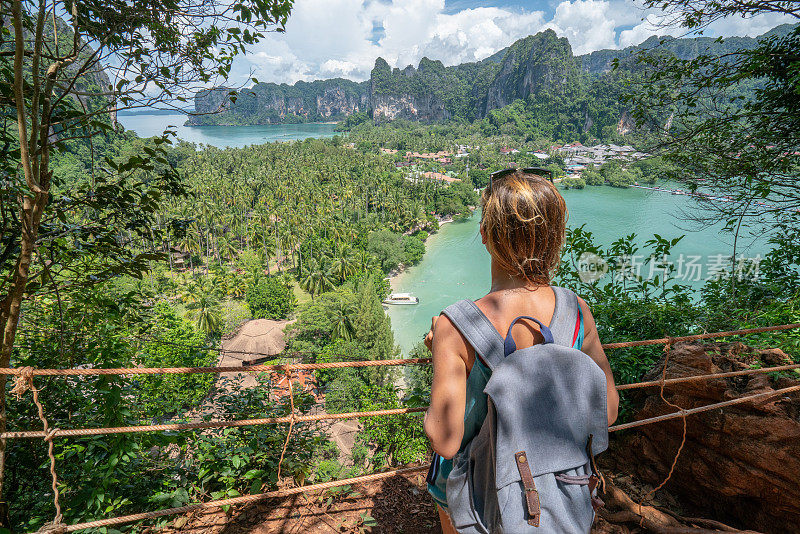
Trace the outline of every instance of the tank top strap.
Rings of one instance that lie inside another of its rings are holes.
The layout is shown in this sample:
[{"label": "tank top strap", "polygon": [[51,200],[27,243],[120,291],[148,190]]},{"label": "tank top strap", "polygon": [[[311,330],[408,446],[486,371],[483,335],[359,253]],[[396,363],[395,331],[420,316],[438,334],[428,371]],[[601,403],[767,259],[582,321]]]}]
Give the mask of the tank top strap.
[{"label": "tank top strap", "polygon": [[504,359],[504,339],[488,319],[473,301],[466,299],[457,302],[446,308],[441,312],[448,317],[475,350],[477,357],[491,370]]},{"label": "tank top strap", "polygon": [[552,333],[555,344],[571,347],[576,347],[579,335],[583,330],[582,319],[582,315],[576,294],[569,289],[556,286],[551,286],[555,295],[555,307],[553,316],[549,326]]}]

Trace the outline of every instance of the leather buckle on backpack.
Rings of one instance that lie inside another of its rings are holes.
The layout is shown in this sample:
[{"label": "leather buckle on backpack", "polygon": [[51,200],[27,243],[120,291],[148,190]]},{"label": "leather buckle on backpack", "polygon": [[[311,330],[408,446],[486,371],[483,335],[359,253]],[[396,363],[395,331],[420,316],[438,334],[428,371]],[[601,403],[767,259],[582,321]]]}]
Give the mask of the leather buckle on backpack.
[{"label": "leather buckle on backpack", "polygon": [[[592,447],[593,435],[590,434],[587,441],[586,448],[586,452],[589,459],[590,467],[592,475],[595,479],[594,486],[599,486],[600,493],[605,493],[605,480],[603,476],[599,471],[597,467],[595,458]],[[591,478],[590,481],[590,494],[594,488],[591,485]]]},{"label": "leather buckle on backpack", "polygon": [[540,520],[540,504],[539,497],[527,459],[526,453],[523,451],[515,453],[515,459],[525,491],[526,500],[528,515],[528,524],[532,526],[538,527]]}]

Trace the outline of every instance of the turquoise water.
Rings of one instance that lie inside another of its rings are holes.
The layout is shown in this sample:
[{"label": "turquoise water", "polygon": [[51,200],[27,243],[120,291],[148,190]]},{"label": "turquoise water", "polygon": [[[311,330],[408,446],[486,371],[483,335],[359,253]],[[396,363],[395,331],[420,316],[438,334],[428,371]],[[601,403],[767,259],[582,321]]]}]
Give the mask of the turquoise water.
[{"label": "turquoise water", "polygon": [[168,127],[177,132],[178,138],[190,142],[218,147],[239,147],[270,142],[298,140],[309,138],[326,138],[333,137],[335,124],[327,123],[316,123],[244,126],[184,126],[187,116],[183,114],[158,115],[150,114],[137,114],[133,115],[120,115],[119,120],[126,129],[133,130],[141,137],[148,137],[159,135]]},{"label": "turquoise water", "polygon": [[[656,232],[667,239],[687,235],[675,248],[669,259],[677,266],[681,253],[688,263],[691,256],[700,256],[701,278],[706,276],[717,255],[731,256],[732,240],[728,234],[721,234],[719,226],[691,231],[691,224],[682,219],[682,211],[692,211],[693,201],[687,197],[632,188],[590,187],[583,190],[561,190],[570,212],[569,225],[575,227],[586,223],[586,228],[594,234],[596,244],[606,245],[619,238],[636,232],[637,240],[641,245]],[[448,224],[428,240],[426,253],[420,264],[411,268],[392,282],[394,291],[410,292],[420,298],[420,303],[415,306],[387,306],[396,341],[406,354],[420,340],[430,327],[431,317],[438,315],[444,307],[462,298],[480,298],[490,289],[489,256],[478,234],[479,215],[475,213],[467,222]],[[764,240],[748,242],[749,246],[744,248],[741,238],[736,254],[742,253],[748,257],[763,255],[768,249]],[[697,288],[705,282],[692,280],[695,272],[685,268],[687,280],[683,281]],[[641,272],[644,277],[649,273],[646,265]]]}]

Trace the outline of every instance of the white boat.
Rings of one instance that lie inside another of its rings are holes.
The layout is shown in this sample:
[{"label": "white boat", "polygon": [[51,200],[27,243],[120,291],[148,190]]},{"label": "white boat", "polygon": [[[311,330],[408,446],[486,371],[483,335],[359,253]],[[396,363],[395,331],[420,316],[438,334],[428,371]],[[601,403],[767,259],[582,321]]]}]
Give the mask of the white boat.
[{"label": "white boat", "polygon": [[408,305],[413,305],[419,303],[419,299],[409,293],[392,293],[382,302],[385,304]]}]

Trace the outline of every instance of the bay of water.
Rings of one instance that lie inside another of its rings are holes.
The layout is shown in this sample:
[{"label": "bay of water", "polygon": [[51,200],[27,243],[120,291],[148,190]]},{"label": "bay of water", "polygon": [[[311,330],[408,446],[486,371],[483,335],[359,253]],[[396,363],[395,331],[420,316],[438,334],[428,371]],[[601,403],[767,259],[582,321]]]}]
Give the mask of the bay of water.
[{"label": "bay of water", "polygon": [[183,114],[143,114],[119,115],[118,119],[126,129],[135,131],[140,137],[150,137],[160,135],[168,127],[176,132],[179,139],[194,143],[209,145],[222,148],[227,147],[240,147],[278,141],[289,141],[310,138],[328,138],[336,134],[334,123],[315,123],[239,126],[183,126],[188,117]]},{"label": "bay of water", "polygon": [[[685,238],[675,246],[669,259],[675,263],[679,257],[701,256],[702,278],[708,273],[708,265],[719,254],[730,256],[732,252],[732,239],[729,234],[722,234],[719,226],[691,230],[691,224],[680,219],[681,212],[693,210],[693,199],[684,196],[633,188],[623,189],[602,186],[576,190],[561,190],[569,210],[569,226],[576,227],[585,224],[587,229],[593,233],[595,243],[604,246],[619,238],[633,233],[637,234],[637,243],[642,244],[655,233],[670,239],[686,234]],[[429,237],[426,253],[420,264],[411,268],[392,281],[393,291],[409,292],[419,297],[420,304],[411,306],[387,306],[396,340],[406,355],[429,329],[432,316],[437,316],[443,308],[462,298],[478,299],[488,292],[490,284],[490,258],[479,236],[479,214],[475,213],[467,222],[445,224],[437,234]],[[741,238],[736,252],[749,257],[762,256],[769,249],[764,240],[746,243],[745,248]],[[687,281],[683,282],[698,288],[704,281]],[[646,266],[640,274],[648,275]]]}]

